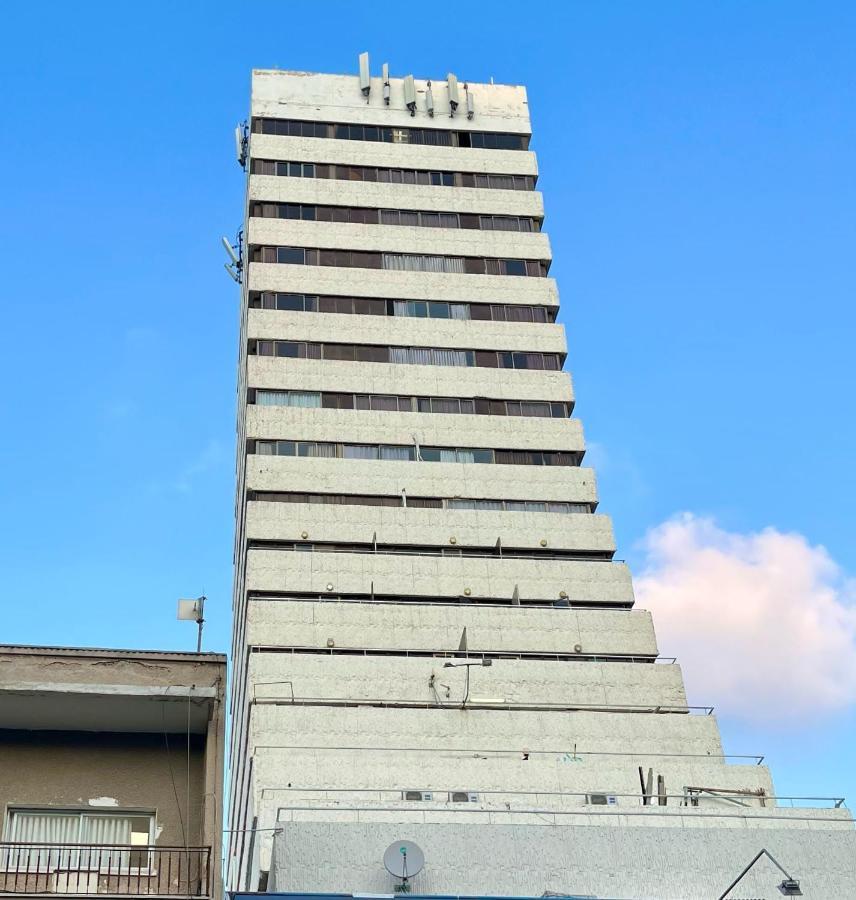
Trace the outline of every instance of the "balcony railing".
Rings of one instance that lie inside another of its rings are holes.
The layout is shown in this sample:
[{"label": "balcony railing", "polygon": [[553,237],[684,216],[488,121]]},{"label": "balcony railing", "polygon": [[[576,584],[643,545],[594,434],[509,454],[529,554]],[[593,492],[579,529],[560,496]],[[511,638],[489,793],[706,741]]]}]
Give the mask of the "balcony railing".
[{"label": "balcony railing", "polygon": [[57,843],[28,843],[0,842],[0,895],[7,894],[91,896],[95,895],[204,898],[211,895],[211,851],[209,847],[174,847],[139,845],[104,845]]}]

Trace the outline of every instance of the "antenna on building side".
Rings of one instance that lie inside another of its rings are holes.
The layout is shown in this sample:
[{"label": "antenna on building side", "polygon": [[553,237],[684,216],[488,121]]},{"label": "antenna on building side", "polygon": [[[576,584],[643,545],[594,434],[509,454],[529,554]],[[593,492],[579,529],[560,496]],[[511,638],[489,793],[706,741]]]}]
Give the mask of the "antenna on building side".
[{"label": "antenna on building side", "polygon": [[243,253],[242,249],[243,245],[243,231],[239,230],[234,244],[230,243],[226,237],[221,237],[221,242],[231,261],[230,263],[224,263],[224,267],[232,279],[238,284],[242,284],[243,258]]},{"label": "antenna on building side", "polygon": [[245,169],[248,155],[248,144],[249,140],[247,123],[243,122],[236,126],[235,131],[236,153],[237,160],[242,169]]}]

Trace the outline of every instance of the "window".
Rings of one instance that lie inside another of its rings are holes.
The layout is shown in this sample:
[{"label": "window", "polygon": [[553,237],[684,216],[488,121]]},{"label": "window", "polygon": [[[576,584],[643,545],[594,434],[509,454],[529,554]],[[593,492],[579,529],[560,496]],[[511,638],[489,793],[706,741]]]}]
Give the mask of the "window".
[{"label": "window", "polygon": [[295,264],[302,265],[307,263],[305,257],[306,253],[305,248],[296,248],[280,247],[276,249],[276,262],[280,264]]},{"label": "window", "polygon": [[[263,455],[295,456],[308,457],[395,460],[413,461],[417,459],[415,446],[405,445],[360,445],[325,442],[306,442],[257,440],[248,442],[248,452]],[[443,462],[485,464],[546,465],[579,465],[577,454],[568,452],[500,450],[477,448],[455,448],[422,446],[419,450],[419,460],[426,462]]]},{"label": "window", "polygon": [[[93,867],[103,871],[122,866],[140,868],[148,866],[148,856],[144,849],[137,850],[127,849],[105,850],[104,845],[129,845],[145,848],[154,842],[152,830],[153,818],[151,814],[113,811],[109,813],[67,810],[31,809],[9,810],[6,840],[20,844],[53,844],[58,846],[51,848],[31,848],[26,846],[5,850],[0,858],[6,867],[26,869],[29,865],[43,871],[72,867],[82,869]],[[67,845],[97,845],[92,848]]]},{"label": "window", "polygon": [[[551,370],[556,371],[561,368],[561,358],[558,354],[497,351],[480,351],[439,348],[399,347],[282,341],[259,341],[250,343],[250,353],[290,358],[391,363],[396,364],[502,368]],[[542,410],[531,414],[549,416],[551,412],[547,405]],[[503,410],[500,414],[521,415],[517,407],[511,413]]]},{"label": "window", "polygon": [[386,253],[359,251],[281,247],[253,247],[250,258],[253,262],[351,267],[458,274],[518,275],[540,277],[547,276],[547,264],[537,260],[521,260],[487,259],[479,257],[453,257],[417,254]]},{"label": "window", "polygon": [[436,128],[390,128],[376,125],[336,124],[308,121],[265,118],[255,118],[252,123],[252,132],[283,136],[330,138],[340,140],[376,141],[399,143],[407,143],[432,146],[456,146],[464,148],[511,150],[528,150],[529,136],[509,133],[466,131],[454,131]]}]

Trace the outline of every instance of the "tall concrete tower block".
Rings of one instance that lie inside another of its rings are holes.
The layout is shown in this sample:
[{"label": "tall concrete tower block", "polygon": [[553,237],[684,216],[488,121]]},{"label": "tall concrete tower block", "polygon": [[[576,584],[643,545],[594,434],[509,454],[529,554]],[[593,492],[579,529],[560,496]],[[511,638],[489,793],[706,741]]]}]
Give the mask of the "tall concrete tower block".
[{"label": "tall concrete tower block", "polygon": [[[524,87],[382,76],[356,61],[352,75],[254,70],[250,118],[236,136],[247,184],[238,276],[241,280],[228,886],[233,891],[511,895],[571,894],[603,897],[712,898],[764,847],[814,897],[827,884],[856,897],[848,854],[856,850],[851,816],[843,805],[781,802],[760,759],[727,757],[711,709],[689,705],[679,666],[659,655],[650,613],[635,607],[630,571],[617,559],[611,521],[599,512],[595,472],[586,465],[559,308]],[[405,878],[383,867],[385,849],[403,839],[420,845],[426,865]],[[746,877],[760,894],[784,878],[764,856]]]}]

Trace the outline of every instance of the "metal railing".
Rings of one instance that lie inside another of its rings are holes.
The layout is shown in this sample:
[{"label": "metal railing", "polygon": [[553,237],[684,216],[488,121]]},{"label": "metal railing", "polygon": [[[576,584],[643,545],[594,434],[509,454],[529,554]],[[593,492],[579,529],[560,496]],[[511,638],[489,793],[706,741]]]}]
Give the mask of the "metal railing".
[{"label": "metal railing", "polygon": [[58,843],[36,843],[0,842],[0,894],[23,894],[42,896],[61,894],[75,896],[114,895],[200,898],[209,897],[211,892],[211,847],[175,847],[144,845],[125,845]]},{"label": "metal railing", "polygon": [[280,813],[293,808],[305,809],[307,804],[328,804],[322,808],[387,809],[387,804],[400,808],[406,808],[470,812],[482,808],[501,807],[508,812],[562,812],[557,807],[581,807],[612,805],[637,806],[709,807],[712,803],[721,802],[755,808],[778,809],[837,809],[845,807],[845,798],[793,796],[769,794],[762,788],[751,790],[741,789],[685,787],[681,793],[651,794],[646,798],[641,793],[550,791],[536,791],[469,788],[465,790],[426,788],[422,793],[431,799],[407,799],[405,790],[394,788],[329,788],[313,786],[297,787],[264,787],[262,797],[283,794],[296,796],[301,806],[284,806],[277,808]]},{"label": "metal railing", "polygon": [[697,715],[711,716],[715,707],[707,706],[658,704],[620,704],[534,701],[526,702],[501,699],[488,699],[472,698],[462,703],[453,699],[443,702],[419,699],[352,697],[317,697],[295,696],[291,682],[282,682],[290,686],[288,694],[258,697],[254,694],[253,703],[262,705],[328,706],[427,709],[431,710],[460,708],[500,710],[588,712]]}]

